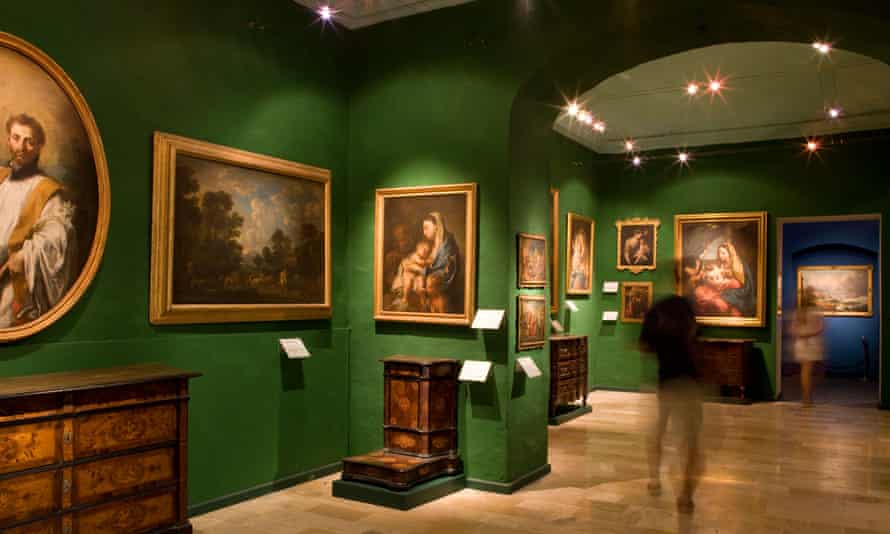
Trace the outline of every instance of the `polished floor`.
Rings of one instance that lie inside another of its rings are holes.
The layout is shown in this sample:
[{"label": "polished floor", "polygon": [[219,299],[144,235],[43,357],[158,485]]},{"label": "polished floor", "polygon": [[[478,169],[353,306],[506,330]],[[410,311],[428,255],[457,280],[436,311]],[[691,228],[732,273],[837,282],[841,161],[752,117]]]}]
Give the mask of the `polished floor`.
[{"label": "polished floor", "polygon": [[706,404],[703,438],[707,464],[693,515],[676,513],[673,475],[677,475],[678,439],[670,432],[666,440],[663,496],[651,498],[646,492],[647,475],[645,437],[651,421],[654,395],[600,392],[591,395],[594,413],[550,430],[552,474],[510,496],[467,490],[405,513],[331,497],[331,476],[193,519],[197,534],[261,533],[324,534],[424,534],[633,533],[691,532],[712,533],[802,533],[865,534],[890,532],[890,413],[872,408],[829,405],[802,406],[790,402],[757,404],[749,406]]}]

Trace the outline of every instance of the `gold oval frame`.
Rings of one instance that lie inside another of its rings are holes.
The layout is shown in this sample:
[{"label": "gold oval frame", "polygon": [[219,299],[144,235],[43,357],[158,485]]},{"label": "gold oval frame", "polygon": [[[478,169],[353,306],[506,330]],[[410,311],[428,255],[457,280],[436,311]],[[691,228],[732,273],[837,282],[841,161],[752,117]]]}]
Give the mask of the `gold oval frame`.
[{"label": "gold oval frame", "polygon": [[35,320],[20,326],[0,329],[0,342],[8,342],[22,339],[33,335],[51,326],[71,309],[80,299],[95,277],[104,254],[110,218],[110,185],[108,169],[104,148],[98,128],[93,115],[83,95],[74,82],[56,62],[40,49],[28,42],[9,33],[0,32],[0,47],[9,49],[22,55],[40,67],[62,89],[73,105],[87,134],[96,170],[98,190],[97,216],[95,233],[88,257],[77,278],[62,298],[46,313]]}]

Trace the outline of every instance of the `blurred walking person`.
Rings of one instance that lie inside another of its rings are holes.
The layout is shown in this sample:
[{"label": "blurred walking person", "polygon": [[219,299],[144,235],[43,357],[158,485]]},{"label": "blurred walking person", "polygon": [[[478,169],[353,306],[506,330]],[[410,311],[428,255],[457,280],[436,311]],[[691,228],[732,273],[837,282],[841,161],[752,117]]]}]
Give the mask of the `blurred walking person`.
[{"label": "blurred walking person", "polygon": [[814,363],[824,359],[824,320],[823,315],[813,304],[815,296],[809,287],[801,299],[800,305],[792,315],[790,324],[793,343],[793,354],[795,361],[801,365],[801,373],[800,377],[802,394],[802,401],[804,405],[812,405],[812,380]]},{"label": "blurred walking person", "polygon": [[677,500],[677,510],[682,513],[692,513],[694,508],[693,497],[701,474],[703,462],[700,452],[699,435],[702,424],[701,392],[697,378],[693,357],[696,342],[697,326],[693,309],[688,300],[678,296],[673,296],[664,299],[655,304],[645,316],[640,339],[642,351],[656,354],[658,365],[658,412],[654,429],[649,437],[649,448],[648,453],[650,478],[648,489],[651,495],[656,496],[661,494],[660,471],[661,467],[662,443],[669,420],[673,420],[674,428],[678,429],[684,442],[686,455],[683,484]]}]

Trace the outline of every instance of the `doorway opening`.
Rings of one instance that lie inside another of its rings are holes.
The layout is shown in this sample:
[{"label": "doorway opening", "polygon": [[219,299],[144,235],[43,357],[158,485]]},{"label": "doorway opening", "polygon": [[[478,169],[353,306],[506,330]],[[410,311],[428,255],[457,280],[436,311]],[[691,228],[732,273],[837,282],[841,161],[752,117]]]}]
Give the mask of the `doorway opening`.
[{"label": "doorway opening", "polygon": [[801,366],[795,354],[792,323],[795,311],[806,298],[824,315],[823,356],[813,364],[813,401],[817,403],[861,406],[878,404],[881,390],[882,309],[881,244],[881,215],[840,216],[778,219],[778,265],[776,387],[782,401],[802,401]]}]

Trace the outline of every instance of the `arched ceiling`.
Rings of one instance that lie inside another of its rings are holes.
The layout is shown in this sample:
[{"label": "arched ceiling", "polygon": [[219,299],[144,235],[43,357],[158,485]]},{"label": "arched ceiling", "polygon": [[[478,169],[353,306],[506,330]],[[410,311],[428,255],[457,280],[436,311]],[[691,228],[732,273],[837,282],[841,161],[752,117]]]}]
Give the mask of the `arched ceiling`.
[{"label": "arched ceiling", "polygon": [[317,9],[324,5],[329,6],[337,12],[336,21],[349,29],[355,29],[368,26],[390,20],[409,16],[420,13],[467,3],[474,0],[294,0],[299,4],[312,9]]},{"label": "arched ceiling", "polygon": [[[607,125],[603,134],[563,112],[554,120],[554,130],[599,153],[622,153],[625,139],[634,138],[638,151],[809,137],[890,127],[890,66],[869,57],[838,49],[822,56],[811,44],[776,42],[752,42],[723,44],[692,50],[645,63],[610,77],[577,97],[577,103]],[[725,86],[716,97],[707,91],[707,82],[718,74]],[[702,85],[697,96],[691,97],[684,90],[692,80]],[[842,111],[839,118],[830,120],[826,111],[835,105]]]}]

